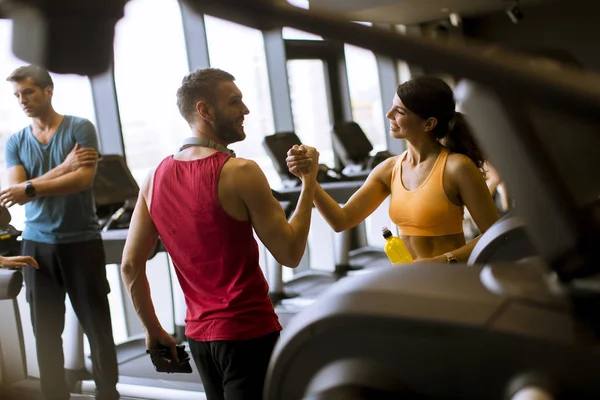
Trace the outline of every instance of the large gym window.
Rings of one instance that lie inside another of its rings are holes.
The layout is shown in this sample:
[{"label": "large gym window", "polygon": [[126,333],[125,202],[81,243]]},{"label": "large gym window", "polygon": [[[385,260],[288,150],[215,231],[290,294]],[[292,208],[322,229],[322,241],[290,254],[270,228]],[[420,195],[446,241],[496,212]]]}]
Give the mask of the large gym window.
[{"label": "large gym window", "polygon": [[[12,21],[7,19],[0,19],[0,77],[2,81],[2,89],[0,93],[0,145],[0,187],[5,188],[8,183],[7,171],[5,161],[5,146],[7,138],[31,123],[30,119],[24,114],[14,96],[11,83],[4,81],[14,69],[30,63],[19,59],[12,53]],[[53,106],[58,113],[78,116],[89,119],[95,125],[95,116],[90,84],[87,78],[75,75],[60,75],[51,73],[54,84]],[[23,207],[17,205],[10,208],[12,220],[11,224],[21,231],[24,227],[25,216]]]},{"label": "large gym window", "polygon": [[210,16],[205,16],[207,39],[211,67],[222,69],[230,73],[236,78],[235,82],[242,92],[244,101],[251,113],[245,117],[244,127],[246,134],[246,139],[230,146],[241,157],[251,159],[257,162],[265,173],[272,187],[280,187],[280,179],[264,149],[262,144],[264,136],[274,134],[273,113],[271,103],[263,37],[261,31]]},{"label": "large gym window", "polygon": [[[345,46],[345,54],[353,117],[354,121],[359,124],[367,136],[376,151],[384,150],[387,148],[386,141],[386,130],[384,124],[384,108],[382,104],[376,60],[374,55],[371,51],[347,44]],[[384,99],[391,104],[391,99]]]},{"label": "large gym window", "polygon": [[319,162],[333,168],[334,164],[331,136],[332,126],[328,96],[324,61],[318,59],[310,60],[291,60],[287,61],[289,85],[295,132],[304,144],[317,147],[320,153]]},{"label": "large gym window", "polygon": [[189,136],[189,127],[178,111],[176,104],[176,92],[183,78],[188,72],[187,58],[180,10],[177,0],[132,0],[125,6],[125,16],[117,23],[115,37],[115,58],[114,67],[116,88],[127,162],[136,180],[141,183],[148,171],[157,166],[164,157],[175,152],[185,137]]},{"label": "large gym window", "polygon": [[[381,99],[381,93],[376,61],[374,54],[369,50],[346,44],[345,53],[349,87],[350,92],[353,120],[359,124],[373,146],[375,151],[387,150],[386,136],[388,132],[384,124],[385,114],[393,99]],[[386,199],[365,221],[365,227],[367,242],[370,246],[382,247],[381,226],[391,226],[389,218],[389,199]]]}]

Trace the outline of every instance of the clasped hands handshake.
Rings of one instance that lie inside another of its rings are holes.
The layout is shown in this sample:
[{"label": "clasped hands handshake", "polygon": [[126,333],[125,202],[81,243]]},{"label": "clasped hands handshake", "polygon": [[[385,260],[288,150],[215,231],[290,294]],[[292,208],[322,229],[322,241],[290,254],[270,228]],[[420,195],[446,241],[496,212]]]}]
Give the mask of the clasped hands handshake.
[{"label": "clasped hands handshake", "polygon": [[319,168],[319,153],[316,148],[304,145],[294,145],[287,153],[286,163],[290,173],[303,180],[307,178],[316,178]]}]

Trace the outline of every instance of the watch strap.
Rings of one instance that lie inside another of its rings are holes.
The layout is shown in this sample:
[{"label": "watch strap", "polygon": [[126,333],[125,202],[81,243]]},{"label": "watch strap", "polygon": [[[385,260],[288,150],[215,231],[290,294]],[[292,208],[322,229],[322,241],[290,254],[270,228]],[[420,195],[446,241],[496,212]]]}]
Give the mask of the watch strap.
[{"label": "watch strap", "polygon": [[450,252],[446,252],[448,253],[444,253],[445,258],[446,256],[447,263],[458,263],[458,261],[456,257]]}]

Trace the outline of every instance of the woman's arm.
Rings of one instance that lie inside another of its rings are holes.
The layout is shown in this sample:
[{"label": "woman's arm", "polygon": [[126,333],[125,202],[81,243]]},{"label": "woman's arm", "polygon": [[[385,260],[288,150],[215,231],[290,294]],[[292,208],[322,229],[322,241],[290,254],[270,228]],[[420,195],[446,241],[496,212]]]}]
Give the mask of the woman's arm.
[{"label": "woman's arm", "polygon": [[[362,222],[379,207],[384,200],[390,195],[391,172],[395,163],[396,157],[392,157],[378,165],[369,175],[365,182],[350,198],[342,207],[318,184],[315,192],[314,203],[320,213],[335,232],[340,232],[350,229]],[[300,151],[295,151],[292,149],[288,152],[287,163],[290,172],[296,174],[302,168],[304,156]]]},{"label": "woman's arm", "polygon": [[365,182],[350,198],[345,204],[341,206],[319,185],[315,193],[314,203],[320,213],[334,231],[339,232],[353,228],[362,222],[377,209],[390,193],[388,186],[381,180],[379,175],[374,169]]},{"label": "woman's arm", "polygon": [[39,269],[38,264],[35,259],[29,256],[20,256],[4,257],[0,256],[0,268],[23,268],[29,266],[36,268],[34,269]]}]

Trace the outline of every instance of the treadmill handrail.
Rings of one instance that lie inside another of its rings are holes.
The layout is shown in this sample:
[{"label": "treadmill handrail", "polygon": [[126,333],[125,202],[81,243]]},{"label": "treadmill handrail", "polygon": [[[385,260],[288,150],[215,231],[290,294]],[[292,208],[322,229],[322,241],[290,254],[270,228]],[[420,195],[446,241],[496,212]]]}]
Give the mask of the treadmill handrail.
[{"label": "treadmill handrail", "polygon": [[[365,183],[361,180],[349,180],[351,181],[328,182],[320,184],[323,189],[337,202],[342,204],[347,202],[350,197]],[[297,202],[302,189],[301,187],[293,187],[289,188],[282,188],[277,190],[280,196],[286,200],[291,202],[295,205]]]},{"label": "treadmill handrail", "polygon": [[16,298],[19,294],[23,286],[23,275],[20,270],[0,269],[0,300],[11,300]]},{"label": "treadmill handrail", "polygon": [[488,247],[500,237],[504,236],[517,229],[525,229],[525,224],[523,220],[516,215],[508,215],[495,222],[481,237],[471,252],[467,262],[468,265],[472,265],[481,262],[480,259],[485,257],[489,249]]}]

